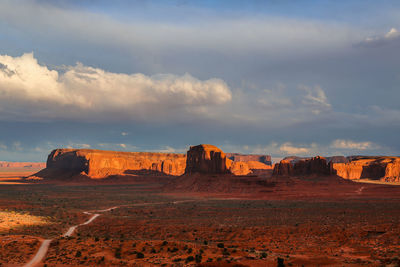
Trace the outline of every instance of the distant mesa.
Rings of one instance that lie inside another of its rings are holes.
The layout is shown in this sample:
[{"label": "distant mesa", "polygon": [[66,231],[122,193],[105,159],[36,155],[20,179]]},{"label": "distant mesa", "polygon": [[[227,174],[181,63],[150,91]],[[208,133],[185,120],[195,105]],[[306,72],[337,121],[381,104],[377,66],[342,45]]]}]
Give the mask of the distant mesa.
[{"label": "distant mesa", "polygon": [[236,153],[226,153],[227,158],[233,161],[234,162],[260,162],[271,166],[272,164],[271,156],[269,155],[257,155],[253,154],[249,155]]},{"label": "distant mesa", "polygon": [[347,158],[349,162],[343,163],[330,163],[331,173],[339,176],[346,179],[361,179],[365,178],[379,180],[389,182],[400,182],[400,157],[375,156],[351,156]]},{"label": "distant mesa", "polygon": [[319,156],[311,158],[304,158],[293,156],[285,158],[275,165],[273,172],[273,176],[296,176],[319,175],[336,175],[345,179],[372,179],[390,182],[400,182],[400,157],[369,156],[348,156],[350,157],[337,156],[324,158]]},{"label": "distant mesa", "polygon": [[273,172],[273,176],[298,176],[321,175],[330,175],[330,168],[327,161],[324,157],[317,156],[310,158],[303,158],[293,157],[284,159],[280,161],[280,163],[275,164]]},{"label": "distant mesa", "polygon": [[[47,159],[46,168],[36,173],[34,177],[67,180],[73,177],[85,177],[91,179],[102,179],[114,176],[177,176],[197,174],[248,176],[257,176],[268,177],[272,175],[276,177],[285,176],[289,177],[304,176],[336,176],[346,179],[360,179],[365,178],[393,182],[400,182],[400,157],[395,157],[341,156],[325,157],[318,156],[306,158],[293,156],[285,158],[273,166],[270,165],[270,155],[246,155],[234,153],[225,154],[221,149],[213,145],[202,144],[195,146],[191,146],[186,155],[173,153],[135,152],[122,152],[87,149],[57,149],[52,151]],[[18,163],[17,166],[32,166],[32,164]],[[10,163],[0,162],[0,164],[11,166]],[[37,163],[37,166],[43,167],[42,163]]]},{"label": "distant mesa", "polygon": [[0,161],[0,168],[44,168],[46,167],[46,163],[42,162],[14,162]]},{"label": "distant mesa", "polygon": [[124,152],[108,151],[88,149],[56,149],[51,152],[47,159],[46,168],[35,175],[41,177],[50,178],[67,178],[80,175],[88,177],[92,179],[100,179],[115,175],[134,174],[148,174],[183,175],[185,168],[186,157],[184,154],[164,153],[140,152]]},{"label": "distant mesa", "polygon": [[162,175],[179,176],[185,174],[201,173],[206,174],[223,174],[246,175],[256,173],[260,174],[266,171],[272,171],[272,166],[263,162],[269,162],[270,156],[266,155],[252,155],[232,154],[237,161],[230,160],[222,150],[217,147],[212,145],[203,144],[196,146],[191,146],[187,154],[142,152],[124,152],[108,151],[88,149],[56,149],[52,151],[48,157],[45,169],[35,174],[35,176],[44,178],[67,179],[80,176],[92,179],[103,179],[111,176],[132,175],[139,175],[143,176],[150,175]]}]

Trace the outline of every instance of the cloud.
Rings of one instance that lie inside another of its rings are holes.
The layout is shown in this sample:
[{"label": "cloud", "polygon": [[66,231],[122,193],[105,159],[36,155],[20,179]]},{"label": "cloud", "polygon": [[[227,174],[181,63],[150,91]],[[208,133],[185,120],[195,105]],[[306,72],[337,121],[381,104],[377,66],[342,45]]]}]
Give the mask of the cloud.
[{"label": "cloud", "polygon": [[388,32],[383,35],[379,36],[375,36],[366,38],[365,40],[360,43],[359,42],[359,46],[370,47],[376,47],[386,45],[394,41],[399,41],[400,39],[400,32],[395,28],[391,28]]},{"label": "cloud", "polygon": [[169,74],[160,74],[149,76],[140,73],[130,74],[113,73],[79,63],[74,66],[66,66],[64,72],[49,69],[45,66],[39,65],[32,52],[18,57],[13,57],[5,55],[0,56],[1,67],[0,72],[0,118],[5,119],[50,119],[54,118],[79,119],[114,119],[149,120],[181,114],[199,114],[202,108],[221,105],[230,101],[232,96],[229,88],[223,80],[214,78],[202,81],[188,74],[180,76]]},{"label": "cloud", "polygon": [[274,52],[283,55],[292,56],[299,55],[303,52],[313,53],[321,47],[333,49],[346,43],[351,43],[352,31],[345,25],[323,21],[317,21],[302,19],[292,19],[287,17],[265,16],[230,16],[219,14],[201,14],[197,11],[195,16],[187,16],[183,10],[187,23],[177,23],[173,20],[168,21],[166,16],[164,21],[159,21],[160,17],[149,22],[138,19],[123,20],[100,13],[91,12],[83,9],[69,8],[62,8],[33,1],[27,1],[22,5],[9,0],[0,1],[0,19],[13,27],[36,34],[45,39],[50,35],[56,36],[60,39],[104,46],[111,46],[128,50],[154,51],[154,55],[167,51],[175,50],[182,51],[186,50],[195,51],[217,51],[225,55],[238,54],[246,54],[250,51]]},{"label": "cloud", "polygon": [[0,150],[6,150],[9,148],[7,146],[0,142]]},{"label": "cloud", "polygon": [[379,147],[373,143],[368,141],[366,142],[356,142],[351,140],[337,139],[332,142],[331,147],[337,149],[359,150],[367,150],[377,148]]},{"label": "cloud", "polygon": [[307,106],[311,107],[312,111],[314,114],[318,114],[322,112],[323,111],[330,110],[331,108],[331,104],[330,104],[326,95],[323,89],[318,85],[311,87],[303,85],[299,85],[299,89],[303,90],[307,93],[306,94],[303,98],[303,99],[302,103]]},{"label": "cloud", "polygon": [[273,88],[271,89],[265,89],[263,90],[263,94],[259,97],[257,99],[257,103],[262,107],[266,109],[280,109],[285,108],[292,107],[293,103],[289,96],[285,95],[286,91],[286,87],[284,84],[280,83]]},{"label": "cloud", "polygon": [[285,154],[290,155],[300,155],[307,154],[311,153],[312,149],[312,145],[311,147],[299,146],[294,146],[292,143],[288,142],[283,144],[279,147],[279,149],[280,151]]},{"label": "cloud", "polygon": [[91,145],[90,144],[80,143],[71,143],[71,142],[65,147],[70,148],[75,148],[86,149],[90,149],[91,147]]}]

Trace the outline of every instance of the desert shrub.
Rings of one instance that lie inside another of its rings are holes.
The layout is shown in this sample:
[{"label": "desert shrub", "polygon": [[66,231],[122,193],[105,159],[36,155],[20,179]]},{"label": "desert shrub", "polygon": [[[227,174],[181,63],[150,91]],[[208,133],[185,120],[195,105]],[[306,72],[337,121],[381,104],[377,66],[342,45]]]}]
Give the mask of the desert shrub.
[{"label": "desert shrub", "polygon": [[229,256],[230,254],[230,252],[226,250],[224,250],[222,254],[225,256]]},{"label": "desert shrub", "polygon": [[219,248],[224,248],[224,243],[218,243],[217,246]]},{"label": "desert shrub", "polygon": [[196,263],[200,263],[202,260],[202,256],[200,254],[196,254],[198,255],[195,255],[195,259]]},{"label": "desert shrub", "polygon": [[172,260],[174,261],[172,262],[179,262],[183,260],[180,258],[176,258]]},{"label": "desert shrub", "polygon": [[121,248],[120,247],[116,249],[114,254],[115,258],[120,259],[121,259]]},{"label": "desert shrub", "polygon": [[188,253],[192,253],[193,249],[191,248],[190,247],[187,251]]},{"label": "desert shrub", "polygon": [[161,245],[164,246],[168,244],[168,242],[167,241],[163,241]]},{"label": "desert shrub", "polygon": [[208,241],[204,240],[203,244],[206,245],[208,245]]},{"label": "desert shrub", "polygon": [[188,256],[186,259],[186,262],[190,262],[195,260],[196,259],[192,256]]},{"label": "desert shrub", "polygon": [[81,257],[82,254],[80,250],[78,250],[75,255],[75,257]]},{"label": "desert shrub", "polygon": [[153,247],[151,250],[151,253],[157,253],[155,249]]},{"label": "desert shrub", "polygon": [[277,259],[277,267],[283,267],[286,265],[284,263],[284,259],[279,257]]},{"label": "desert shrub", "polygon": [[142,252],[138,252],[136,255],[138,259],[144,258],[144,254]]},{"label": "desert shrub", "polygon": [[170,251],[173,253],[178,251],[178,249],[179,248],[175,247]]},{"label": "desert shrub", "polygon": [[99,240],[98,236],[97,238],[96,236],[94,240],[96,241],[94,242],[96,242],[100,241]]},{"label": "desert shrub", "polygon": [[263,254],[262,252],[260,258],[266,258],[267,257],[267,253],[263,252]]}]

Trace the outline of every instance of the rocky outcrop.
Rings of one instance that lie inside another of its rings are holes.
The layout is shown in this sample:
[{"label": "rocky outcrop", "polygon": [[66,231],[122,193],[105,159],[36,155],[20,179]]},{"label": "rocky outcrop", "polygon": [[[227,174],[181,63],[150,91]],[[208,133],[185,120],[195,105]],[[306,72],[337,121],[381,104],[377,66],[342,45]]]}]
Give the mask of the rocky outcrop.
[{"label": "rocky outcrop", "polygon": [[248,154],[230,153],[226,153],[226,156],[231,160],[234,162],[259,162],[263,163],[267,165],[271,165],[272,164],[271,157],[270,155],[262,155]]},{"label": "rocky outcrop", "polygon": [[339,176],[346,179],[364,179],[362,178],[389,181],[400,181],[400,157],[379,157],[357,156],[348,157],[349,161],[348,163],[330,163],[331,173]]},{"label": "rocky outcrop", "polygon": [[283,159],[280,163],[275,164],[273,172],[273,176],[297,176],[320,175],[330,175],[330,170],[329,165],[324,157],[317,156],[312,158],[297,158],[293,159],[291,158],[287,159]]},{"label": "rocky outcrop", "polygon": [[45,171],[39,172],[39,174],[54,174],[59,173],[71,176],[80,174],[85,175],[93,179],[98,179],[105,178],[112,175],[131,174],[138,172],[143,173],[143,171],[161,173],[171,175],[183,175],[185,168],[186,156],[183,154],[161,153],[139,152],[123,152],[107,151],[87,149],[56,149],[51,152],[48,158]]},{"label": "rocky outcrop", "polygon": [[203,144],[195,146],[191,146],[187,154],[185,174],[201,173],[206,174],[222,174],[229,173],[230,162],[223,151],[215,146],[206,144]]},{"label": "rocky outcrop", "polygon": [[12,162],[0,161],[0,168],[45,168],[46,164],[47,163],[41,162]]}]

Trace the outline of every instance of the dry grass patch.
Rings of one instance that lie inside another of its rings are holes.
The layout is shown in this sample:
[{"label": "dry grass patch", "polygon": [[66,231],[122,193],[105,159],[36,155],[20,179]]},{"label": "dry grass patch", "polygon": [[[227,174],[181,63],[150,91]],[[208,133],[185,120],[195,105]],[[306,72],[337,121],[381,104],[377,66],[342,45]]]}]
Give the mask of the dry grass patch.
[{"label": "dry grass patch", "polygon": [[46,218],[38,216],[29,215],[29,214],[20,213],[13,211],[0,211],[0,232],[2,232],[17,228],[26,226],[41,225],[48,224],[49,222]]}]

